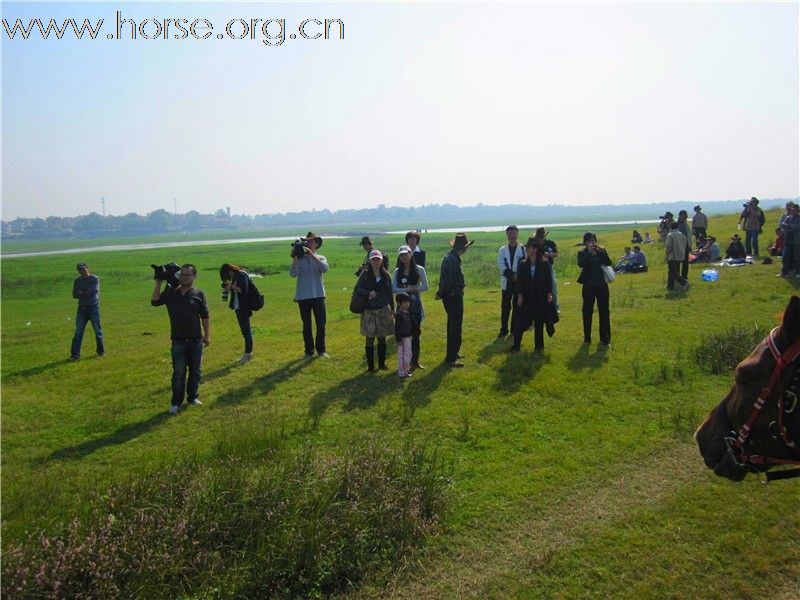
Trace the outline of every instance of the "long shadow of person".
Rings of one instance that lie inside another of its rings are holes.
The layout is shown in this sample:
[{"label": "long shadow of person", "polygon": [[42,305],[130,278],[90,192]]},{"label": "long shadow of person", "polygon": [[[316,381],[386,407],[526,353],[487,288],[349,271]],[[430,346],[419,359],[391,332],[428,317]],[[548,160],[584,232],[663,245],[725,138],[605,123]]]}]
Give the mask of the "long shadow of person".
[{"label": "long shadow of person", "polygon": [[46,364],[21,370],[14,372],[10,372],[3,377],[7,379],[19,377],[31,377],[48,371],[54,369],[59,366],[70,362],[69,359],[60,359]]},{"label": "long shadow of person", "polygon": [[506,359],[497,371],[497,376],[493,387],[505,393],[512,393],[518,391],[522,384],[526,381],[534,378],[543,365],[549,362],[549,357],[533,355],[527,352],[523,351],[522,352],[506,355]]},{"label": "long shadow of person", "polygon": [[408,384],[402,396],[402,419],[403,423],[408,423],[411,419],[418,408],[429,404],[432,394],[439,389],[441,382],[444,377],[450,370],[449,364],[443,362],[423,374],[421,371],[415,371],[411,381]]},{"label": "long shadow of person", "polygon": [[317,393],[312,397],[309,403],[309,413],[304,427],[308,430],[313,430],[317,428],[323,415],[330,405],[341,400],[346,401],[343,410],[348,411],[368,408],[374,405],[383,394],[390,390],[390,386],[399,384],[399,381],[392,381],[385,377],[381,377],[369,372],[362,372],[355,376],[345,380],[332,387]]},{"label": "long shadow of person", "polygon": [[509,346],[505,338],[497,337],[488,344],[483,347],[478,353],[477,362],[482,364],[485,363],[494,356],[501,354],[507,351]]},{"label": "long shadow of person", "polygon": [[591,354],[588,345],[584,344],[580,348],[576,354],[570,359],[567,366],[571,370],[575,372],[579,372],[585,369],[591,370],[595,370],[603,366],[608,360],[607,350],[600,345],[595,353]]},{"label": "long shadow of person", "polygon": [[55,451],[48,456],[45,460],[77,460],[105,447],[123,444],[132,440],[139,436],[152,430],[171,417],[166,411],[161,411],[144,421],[126,425],[109,434],[96,439],[86,441],[79,444],[63,448]]},{"label": "long shadow of person", "polygon": [[223,408],[240,403],[248,399],[255,393],[263,396],[274,390],[277,385],[293,377],[300,372],[307,363],[307,361],[300,358],[287,362],[287,363],[262,376],[257,378],[247,385],[243,387],[238,387],[225,392],[217,397],[217,401],[211,408]]}]

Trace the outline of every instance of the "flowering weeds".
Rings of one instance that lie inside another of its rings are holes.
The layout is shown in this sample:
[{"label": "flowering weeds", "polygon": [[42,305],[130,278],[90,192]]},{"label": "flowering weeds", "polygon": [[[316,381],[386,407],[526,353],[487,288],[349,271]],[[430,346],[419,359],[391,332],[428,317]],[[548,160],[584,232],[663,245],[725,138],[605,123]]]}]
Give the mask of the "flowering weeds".
[{"label": "flowering weeds", "polygon": [[394,561],[433,530],[443,509],[445,485],[436,453],[412,444],[402,449],[391,448],[371,437],[355,442],[342,456],[316,456],[307,451],[257,461],[229,458],[212,465],[187,461],[148,479],[118,485],[93,499],[90,517],[30,535],[26,543],[6,548],[2,568],[2,596],[10,598],[168,598],[203,595],[213,590],[214,597],[312,596],[340,591],[361,578],[368,570]]}]

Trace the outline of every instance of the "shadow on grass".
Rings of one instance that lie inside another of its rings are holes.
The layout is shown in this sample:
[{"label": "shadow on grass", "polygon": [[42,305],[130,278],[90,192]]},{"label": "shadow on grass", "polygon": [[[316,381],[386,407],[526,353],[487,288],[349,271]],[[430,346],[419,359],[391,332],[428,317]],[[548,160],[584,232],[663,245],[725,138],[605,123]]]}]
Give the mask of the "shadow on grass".
[{"label": "shadow on grass", "polygon": [[479,353],[477,359],[478,363],[484,364],[494,356],[507,352],[510,347],[509,341],[513,342],[513,336],[506,336],[502,337],[497,337],[491,342],[482,348]]},{"label": "shadow on grass", "polygon": [[430,399],[433,393],[439,389],[443,377],[451,370],[447,363],[443,362],[432,369],[425,372],[415,371],[411,381],[409,381],[403,394],[402,411],[402,419],[403,423],[408,423],[414,415],[417,408],[430,404]]},{"label": "shadow on grass", "polygon": [[346,400],[344,411],[371,408],[383,394],[392,389],[393,384],[398,385],[402,383],[395,376],[392,380],[388,374],[392,371],[372,373],[365,371],[355,376],[345,380],[330,388],[317,393],[312,397],[309,403],[309,411],[305,426],[306,430],[313,430],[317,428],[320,420],[330,405],[340,400]]},{"label": "shadow on grass", "polygon": [[165,409],[144,421],[123,426],[112,433],[97,439],[91,440],[57,450],[50,454],[46,460],[77,460],[105,447],[123,444],[134,439],[139,436],[150,431],[172,417]]},{"label": "shadow on grass", "polygon": [[608,349],[602,345],[598,345],[597,350],[592,354],[590,351],[589,346],[584,344],[567,364],[568,368],[572,371],[579,372],[585,369],[594,370],[603,366],[608,360]]},{"label": "shadow on grass", "polygon": [[54,369],[61,365],[69,363],[69,359],[60,359],[46,364],[10,373],[4,376],[4,379],[9,379],[19,377],[31,377]]},{"label": "shadow on grass", "polygon": [[[254,380],[249,384],[243,387],[237,387],[218,396],[213,408],[223,408],[240,403],[248,399],[255,393],[262,395],[269,393],[279,384],[293,377],[304,368],[309,361],[299,358],[289,362]],[[230,366],[219,370],[218,377],[236,367]]]},{"label": "shadow on grass", "polygon": [[516,392],[522,385],[526,381],[534,378],[543,365],[549,361],[549,357],[529,352],[523,351],[516,353],[508,353],[504,362],[497,370],[497,377],[493,387],[503,392],[510,393]]}]

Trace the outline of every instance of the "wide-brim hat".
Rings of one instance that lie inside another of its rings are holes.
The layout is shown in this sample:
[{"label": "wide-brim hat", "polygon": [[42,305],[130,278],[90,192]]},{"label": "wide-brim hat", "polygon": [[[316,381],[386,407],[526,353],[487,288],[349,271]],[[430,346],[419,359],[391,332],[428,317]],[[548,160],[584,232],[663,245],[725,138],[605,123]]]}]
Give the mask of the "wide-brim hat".
[{"label": "wide-brim hat", "polygon": [[693,208],[694,211],[699,211],[703,209],[698,205]]},{"label": "wide-brim hat", "polygon": [[545,237],[550,233],[546,231],[544,227],[540,227],[536,229],[535,236],[533,237]]},{"label": "wide-brim hat", "polygon": [[739,241],[741,239],[739,235],[738,234],[734,234],[730,239]]},{"label": "wide-brim hat", "polygon": [[756,205],[760,204],[758,198],[754,197],[751,197],[751,202],[752,202]]},{"label": "wide-brim hat", "polygon": [[304,239],[308,240],[312,239],[316,241],[318,247],[321,247],[323,243],[323,238],[316,234],[310,231],[309,231],[305,237]]},{"label": "wide-brim hat", "polygon": [[406,233],[405,238],[406,242],[411,237],[415,237],[417,241],[418,244],[422,236],[418,230],[413,230]]},{"label": "wide-brim hat", "polygon": [[449,241],[451,247],[456,250],[465,249],[472,245],[475,241],[468,241],[466,233],[458,233],[455,238]]},{"label": "wide-brim hat", "polygon": [[373,240],[368,236],[363,236],[360,241],[359,246],[362,246],[368,243],[373,243]]}]

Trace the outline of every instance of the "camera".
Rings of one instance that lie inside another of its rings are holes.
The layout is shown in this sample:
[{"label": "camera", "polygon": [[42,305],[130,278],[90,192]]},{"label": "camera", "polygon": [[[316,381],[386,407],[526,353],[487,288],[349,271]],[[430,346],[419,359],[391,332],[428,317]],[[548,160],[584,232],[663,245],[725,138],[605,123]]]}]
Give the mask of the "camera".
[{"label": "camera", "polygon": [[229,299],[229,290],[227,286],[227,283],[223,282],[221,285],[222,289],[221,300],[226,303]]},{"label": "camera", "polygon": [[305,248],[309,248],[308,240],[304,238],[296,238],[294,242],[291,245],[291,258],[300,258],[304,256],[306,252]]},{"label": "camera", "polygon": [[180,287],[180,278],[179,274],[181,270],[180,266],[173,262],[162,265],[150,264],[154,271],[154,279],[166,282],[168,287]]}]

